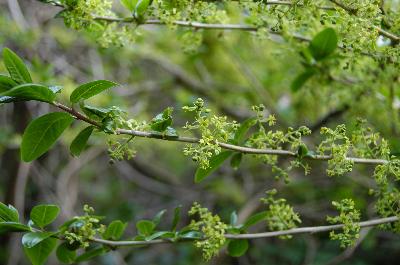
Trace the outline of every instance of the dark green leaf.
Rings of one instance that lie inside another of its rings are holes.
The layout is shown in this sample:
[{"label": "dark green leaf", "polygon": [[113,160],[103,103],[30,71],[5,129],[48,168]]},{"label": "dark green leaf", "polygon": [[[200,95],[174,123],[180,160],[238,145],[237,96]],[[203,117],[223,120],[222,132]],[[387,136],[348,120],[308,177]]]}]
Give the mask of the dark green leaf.
[{"label": "dark green leaf", "polygon": [[23,100],[34,100],[46,102],[53,102],[56,96],[52,90],[45,86],[37,84],[22,84],[11,89],[2,94],[1,95],[1,96],[5,96],[14,97]]},{"label": "dark green leaf", "polygon": [[31,229],[27,226],[23,224],[15,222],[0,222],[0,235],[5,233],[14,232],[20,232],[31,231]]},{"label": "dark green leaf", "polygon": [[245,254],[249,247],[248,240],[244,239],[238,239],[236,240],[231,240],[228,245],[228,252],[230,256],[235,257],[239,257]]},{"label": "dark green leaf", "polygon": [[237,170],[239,167],[242,160],[243,154],[241,153],[235,153],[232,157],[230,163],[231,163],[231,167],[235,170]]},{"label": "dark green leaf", "polygon": [[75,259],[75,262],[79,263],[80,262],[86,261],[94,258],[95,257],[102,255],[108,252],[107,251],[105,248],[101,247],[96,247],[98,248],[94,248],[87,251],[83,254],[79,256]]},{"label": "dark green leaf", "polygon": [[148,241],[153,240],[159,238],[169,238],[174,237],[175,233],[168,231],[160,231],[156,232],[149,236],[145,238],[145,241]]},{"label": "dark green leaf", "polygon": [[80,86],[73,91],[70,97],[70,101],[73,103],[77,103],[81,100],[87,99],[96,95],[110,88],[118,85],[118,84],[111,81],[105,80],[98,80],[87,83],[86,83]]},{"label": "dark green leaf", "polygon": [[172,125],[172,114],[173,108],[166,108],[163,112],[157,115],[151,120],[150,125],[152,130],[159,132],[164,132],[168,127]]},{"label": "dark green leaf", "polygon": [[173,218],[171,230],[175,232],[180,219],[182,206],[181,205],[177,207],[174,210],[174,216]]},{"label": "dark green leaf", "polygon": [[95,107],[87,105],[81,105],[81,108],[86,115],[90,117],[91,117],[95,116],[99,118],[103,118],[107,116],[107,114],[111,112],[111,109]]},{"label": "dark green leaf", "polygon": [[195,231],[189,231],[187,232],[178,234],[179,238],[188,239],[200,239],[204,236],[203,235],[201,232]]},{"label": "dark green leaf", "polygon": [[221,166],[224,161],[230,157],[233,152],[231,151],[224,151],[210,158],[209,163],[209,168],[205,169],[198,167],[195,174],[195,182],[198,183],[205,179],[205,178],[213,172],[220,166]]},{"label": "dark green leaf", "polygon": [[31,210],[30,217],[34,224],[41,228],[42,228],[53,222],[57,217],[60,211],[60,208],[56,205],[40,205],[36,206]]},{"label": "dark green leaf", "polygon": [[328,28],[318,33],[312,40],[309,46],[309,49],[314,59],[318,61],[323,59],[332,54],[337,47],[338,43],[338,38],[336,33],[334,29],[330,28]]},{"label": "dark green leaf", "polygon": [[306,70],[302,73],[297,76],[292,82],[291,84],[291,88],[292,92],[296,92],[301,89],[308,80],[318,72],[313,68],[309,67],[310,68],[306,68]]},{"label": "dark green leaf", "polygon": [[245,222],[242,227],[243,229],[247,229],[247,228],[260,222],[265,220],[268,213],[267,211],[263,211],[255,214],[249,217]]},{"label": "dark green leaf", "polygon": [[298,149],[298,153],[297,151],[299,157],[301,158],[305,157],[308,153],[308,149],[306,145],[305,144],[301,144]]},{"label": "dark green leaf", "polygon": [[34,120],[29,124],[24,133],[22,138],[21,151],[21,157],[24,162],[29,162],[39,157],[50,149],[66,128],[72,123],[74,119],[70,114],[59,112],[54,112],[42,116]]},{"label": "dark green leaf", "polygon": [[8,206],[0,202],[0,222],[19,222],[19,215],[17,210],[11,205]]},{"label": "dark green leaf", "polygon": [[31,248],[35,246],[44,240],[54,235],[56,233],[50,232],[29,232],[31,233],[26,233],[22,238],[22,242],[23,246],[27,248]]},{"label": "dark green leaf", "polygon": [[135,14],[134,12],[136,18],[143,16],[146,11],[148,7],[151,3],[151,0],[139,0],[136,5],[135,8]]},{"label": "dark green leaf", "polygon": [[68,264],[72,264],[75,260],[76,256],[76,251],[74,250],[69,249],[67,243],[63,242],[65,243],[60,244],[57,249],[56,252],[57,257],[60,262]]},{"label": "dark green leaf", "polygon": [[3,75],[0,74],[0,93],[2,93],[18,85],[14,80],[7,76]]},{"label": "dark green leaf", "polygon": [[95,127],[93,126],[89,126],[84,129],[75,137],[70,146],[70,150],[71,154],[78,157],[85,148],[87,144],[87,142],[93,131]]},{"label": "dark green leaf", "polygon": [[253,117],[251,118],[249,118],[242,123],[236,131],[234,137],[235,144],[241,144],[243,141],[246,135],[246,134],[252,126],[253,127],[257,122],[257,118]]},{"label": "dark green leaf", "polygon": [[136,227],[140,235],[148,236],[152,234],[156,226],[152,221],[148,220],[141,220],[136,223]]},{"label": "dark green leaf", "polygon": [[3,51],[3,57],[4,63],[12,79],[19,84],[27,83],[31,83],[32,81],[31,77],[27,68],[22,59],[12,51],[8,48],[4,48]]},{"label": "dark green leaf", "polygon": [[127,224],[119,220],[114,220],[116,221],[111,222],[107,228],[104,234],[103,233],[103,238],[106,239],[117,240],[121,238],[124,232],[127,225]]},{"label": "dark green leaf", "polygon": [[49,256],[56,246],[57,239],[55,238],[49,237],[38,244],[31,248],[24,247],[24,249],[25,253],[33,265],[42,265],[45,263]]}]

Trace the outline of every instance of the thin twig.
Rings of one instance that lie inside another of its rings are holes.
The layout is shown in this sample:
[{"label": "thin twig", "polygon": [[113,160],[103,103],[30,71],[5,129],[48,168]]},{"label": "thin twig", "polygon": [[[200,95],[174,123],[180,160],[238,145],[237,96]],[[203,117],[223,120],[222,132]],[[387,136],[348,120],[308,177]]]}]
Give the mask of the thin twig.
[{"label": "thin twig", "polygon": [[[262,233],[242,234],[225,234],[225,238],[230,239],[254,239],[275,237],[287,235],[300,234],[311,234],[341,229],[345,225],[341,224],[335,225],[320,226],[310,227],[304,227],[281,231],[266,232]],[[159,244],[172,243],[173,241],[166,239],[160,239],[145,241],[116,241],[106,240],[98,238],[95,238],[91,241],[106,245],[113,246],[123,246],[148,245]],[[399,221],[399,217],[393,216],[389,217],[359,222],[360,227],[371,227],[383,224]]]}]

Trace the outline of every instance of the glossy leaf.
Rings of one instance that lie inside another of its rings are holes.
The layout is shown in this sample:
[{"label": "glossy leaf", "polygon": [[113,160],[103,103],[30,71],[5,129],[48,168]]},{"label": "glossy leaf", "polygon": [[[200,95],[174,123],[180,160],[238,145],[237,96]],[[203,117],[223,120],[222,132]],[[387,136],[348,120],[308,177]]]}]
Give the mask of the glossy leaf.
[{"label": "glossy leaf", "polygon": [[163,112],[159,114],[151,120],[150,125],[152,130],[159,132],[163,132],[167,130],[168,127],[172,125],[172,116],[171,116],[173,109],[171,108],[166,108]]},{"label": "glossy leaf", "polygon": [[5,233],[14,232],[22,232],[31,231],[30,227],[27,226],[23,224],[15,222],[0,222],[0,235]]},{"label": "glossy leaf", "polygon": [[336,33],[334,29],[330,28],[328,28],[320,32],[314,37],[310,43],[309,48],[310,51],[315,60],[319,61],[325,58],[330,55],[334,52],[338,45],[338,38]]},{"label": "glossy leaf", "polygon": [[23,84],[15,87],[10,90],[6,91],[5,93],[1,94],[1,96],[5,96],[14,97],[18,99],[25,100],[34,100],[46,102],[53,102],[56,96],[54,92],[52,90],[45,86],[37,84],[33,84],[27,83],[29,84]]},{"label": "glossy leaf", "polygon": [[230,256],[235,257],[239,257],[245,254],[249,247],[248,240],[244,239],[238,239],[236,240],[231,240],[228,244],[228,252]]},{"label": "glossy leaf", "polygon": [[82,85],[78,87],[74,90],[70,96],[70,100],[72,103],[76,103],[82,100],[90,98],[110,88],[117,86],[118,84],[111,81],[105,80],[98,80],[90,82],[89,82]]},{"label": "glossy leaf", "polygon": [[56,255],[59,261],[63,263],[70,264],[71,264],[75,261],[76,255],[76,251],[74,250],[69,249],[67,243],[63,242],[65,243],[60,244],[57,249],[56,251]]},{"label": "glossy leaf", "polygon": [[8,206],[0,202],[0,222],[19,222],[19,216],[18,212],[12,205],[8,205]]},{"label": "glossy leaf", "polygon": [[7,76],[3,75],[0,74],[0,93],[2,93],[18,85],[13,79]]},{"label": "glossy leaf", "polygon": [[49,256],[56,246],[57,239],[55,238],[50,237],[42,241],[33,247],[29,248],[25,247],[24,248],[25,253],[31,262],[32,265],[44,265]]},{"label": "glossy leaf", "polygon": [[222,165],[223,162],[231,156],[233,152],[231,151],[224,151],[210,158],[209,163],[209,167],[205,169],[198,167],[195,174],[195,182],[198,183],[205,179],[208,176]]},{"label": "glossy leaf", "polygon": [[234,136],[234,140],[235,144],[241,144],[250,128],[257,124],[257,118],[253,117],[246,119],[239,127],[236,131]]},{"label": "glossy leaf", "polygon": [[38,205],[33,208],[30,214],[30,217],[34,224],[41,228],[42,228],[48,225],[54,221],[57,217],[60,211],[60,208],[56,205]]},{"label": "glossy leaf", "polygon": [[22,242],[23,246],[27,248],[31,248],[35,246],[44,240],[54,235],[56,233],[50,232],[29,232],[31,233],[26,233],[22,238]]},{"label": "glossy leaf", "polygon": [[87,142],[93,131],[95,127],[93,126],[89,126],[84,129],[75,137],[70,146],[70,150],[71,154],[78,157],[85,148],[87,144]]},{"label": "glossy leaf", "polygon": [[124,232],[127,225],[127,224],[119,220],[115,220],[109,224],[106,230],[103,235],[103,238],[106,239],[117,240],[121,238]]},{"label": "glossy leaf", "polygon": [[17,83],[20,84],[27,83],[31,83],[32,81],[31,77],[27,68],[23,61],[19,56],[9,49],[4,47],[3,52],[3,57],[4,63],[9,73],[11,78]]},{"label": "glossy leaf", "polygon": [[42,116],[32,121],[25,130],[22,138],[21,151],[21,157],[24,162],[29,162],[39,157],[50,149],[61,135],[63,132],[74,120],[72,116],[66,113],[58,112],[54,112]]},{"label": "glossy leaf", "polygon": [[94,258],[95,257],[102,255],[108,252],[107,251],[105,248],[101,247],[95,247],[97,248],[90,249],[86,251],[86,252],[79,256],[75,259],[75,262],[79,263],[80,262],[86,261]]},{"label": "glossy leaf", "polygon": [[249,217],[245,222],[242,227],[242,229],[247,229],[247,228],[260,222],[265,220],[268,213],[267,211],[263,211],[255,214]]}]

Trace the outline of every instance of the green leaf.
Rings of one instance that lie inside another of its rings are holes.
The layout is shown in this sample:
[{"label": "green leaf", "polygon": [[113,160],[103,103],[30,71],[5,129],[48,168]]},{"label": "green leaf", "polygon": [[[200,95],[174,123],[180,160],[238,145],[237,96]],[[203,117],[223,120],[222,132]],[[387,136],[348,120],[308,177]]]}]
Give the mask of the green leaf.
[{"label": "green leaf", "polygon": [[35,246],[44,240],[54,235],[56,233],[52,232],[29,232],[31,233],[26,233],[22,238],[22,242],[23,246],[27,248],[31,248]]},{"label": "green leaf", "polygon": [[0,93],[2,93],[18,85],[13,79],[7,76],[3,75],[0,74]]},{"label": "green leaf", "polygon": [[3,96],[8,96],[17,98],[23,100],[34,100],[46,102],[53,102],[56,96],[52,90],[45,86],[37,84],[22,84],[11,89],[0,95]]},{"label": "green leaf", "polygon": [[91,249],[87,251],[81,255],[76,258],[75,261],[77,263],[89,260],[101,255],[107,253],[107,251],[105,248],[101,247],[97,247],[92,249]]},{"label": "green leaf", "polygon": [[143,16],[147,9],[150,4],[151,4],[151,0],[139,0],[136,5],[134,14],[136,18],[141,17]]},{"label": "green leaf", "polygon": [[306,145],[305,144],[301,144],[299,147],[297,152],[298,156],[298,157],[303,158],[303,157],[307,156],[307,155],[309,151]]},{"label": "green leaf", "polygon": [[15,222],[0,222],[0,235],[5,233],[14,232],[22,232],[31,231],[30,227],[27,226],[23,224]]},{"label": "green leaf", "polygon": [[209,163],[209,167],[205,169],[198,167],[195,174],[195,182],[198,183],[205,179],[205,178],[213,172],[220,166],[221,166],[224,161],[230,157],[233,152],[231,151],[224,151],[210,158]]},{"label": "green leaf", "polygon": [[130,11],[133,12],[137,3],[138,0],[120,0],[121,4]]},{"label": "green leaf", "polygon": [[31,77],[27,68],[22,59],[12,51],[8,48],[4,48],[3,51],[3,57],[4,63],[12,79],[19,84],[27,83],[31,83],[32,81]]},{"label": "green leaf", "polygon": [[19,215],[17,210],[11,205],[7,206],[4,204],[0,202],[0,222],[19,222]]},{"label": "green leaf", "polygon": [[45,263],[49,256],[56,246],[57,239],[55,238],[49,237],[38,244],[31,248],[24,247],[24,249],[25,253],[33,265],[42,265]]},{"label": "green leaf", "polygon": [[247,229],[247,228],[260,222],[265,220],[268,213],[267,211],[263,211],[255,214],[249,217],[245,222],[242,227],[242,229]]},{"label": "green leaf", "polygon": [[49,150],[67,127],[72,123],[74,119],[70,114],[61,112],[54,112],[42,116],[34,120],[29,124],[24,133],[22,138],[21,151],[21,157],[23,161],[28,162],[32,161],[40,156]]},{"label": "green leaf", "polygon": [[97,118],[101,118],[101,119],[107,116],[107,114],[111,112],[112,110],[108,108],[101,108],[82,104],[81,106],[80,106],[82,110],[87,116],[91,117],[96,116]]},{"label": "green leaf", "polygon": [[105,80],[96,80],[98,81],[94,81],[81,85],[74,90],[70,96],[70,100],[72,103],[76,103],[80,101],[81,100],[87,99],[96,95],[110,88],[119,85],[116,83],[111,81]]},{"label": "green leaf", "polygon": [[61,244],[60,244],[57,249],[56,252],[57,257],[60,262],[68,264],[72,264],[75,260],[76,256],[76,251],[68,248],[68,244],[65,242]]},{"label": "green leaf", "polygon": [[231,166],[234,170],[237,170],[239,167],[242,160],[243,154],[241,153],[235,153],[232,157],[230,162]]},{"label": "green leaf", "polygon": [[171,228],[172,231],[176,231],[177,226],[180,220],[182,206],[181,205],[177,207],[174,210],[174,215]]},{"label": "green leaf", "polygon": [[136,227],[140,235],[148,236],[151,235],[154,230],[156,226],[152,221],[148,220],[141,220],[136,223]]},{"label": "green leaf", "polygon": [[297,76],[292,82],[291,84],[291,88],[292,92],[296,92],[300,90],[309,79],[317,73],[317,72],[314,68],[308,67],[310,68],[306,68],[306,70],[302,73]]},{"label": "green leaf", "polygon": [[338,45],[338,38],[336,33],[334,29],[330,28],[328,28],[320,32],[314,37],[310,43],[309,48],[310,51],[315,60],[319,61],[325,58],[330,55],[334,52]]},{"label": "green leaf", "polygon": [[253,117],[246,119],[239,127],[236,131],[234,136],[234,140],[235,144],[241,144],[243,141],[246,134],[250,128],[257,124],[257,118]]},{"label": "green leaf", "polygon": [[119,220],[114,220],[116,221],[111,222],[107,228],[103,235],[103,238],[106,239],[117,240],[121,238],[124,232],[127,225],[127,224]]},{"label": "green leaf", "polygon": [[42,228],[53,222],[57,217],[60,211],[60,208],[56,205],[40,205],[36,206],[31,210],[30,217],[34,224],[41,228]]},{"label": "green leaf", "polygon": [[203,238],[203,234],[201,232],[197,231],[189,231],[187,232],[181,233],[177,236],[180,238],[187,239],[201,239]]},{"label": "green leaf", "polygon": [[159,231],[157,232],[156,232],[145,238],[145,241],[148,241],[153,240],[159,238],[170,238],[175,236],[175,233],[168,231]]},{"label": "green leaf", "polygon": [[161,220],[161,219],[167,211],[168,210],[164,209],[162,210],[156,214],[156,215],[153,219],[152,221],[154,224],[156,228],[159,224]]},{"label": "green leaf", "polygon": [[152,130],[159,132],[164,132],[168,127],[172,125],[173,120],[171,115],[173,110],[173,108],[169,108],[171,107],[167,108],[161,113],[157,115],[151,120],[150,125]]},{"label": "green leaf", "polygon": [[87,142],[93,131],[95,127],[93,126],[89,126],[84,129],[75,137],[70,146],[70,151],[73,156],[79,156],[81,153],[85,148],[87,144]]},{"label": "green leaf", "polygon": [[248,240],[244,239],[238,239],[236,240],[231,240],[228,244],[228,252],[230,256],[235,257],[239,257],[245,254],[249,247]]}]

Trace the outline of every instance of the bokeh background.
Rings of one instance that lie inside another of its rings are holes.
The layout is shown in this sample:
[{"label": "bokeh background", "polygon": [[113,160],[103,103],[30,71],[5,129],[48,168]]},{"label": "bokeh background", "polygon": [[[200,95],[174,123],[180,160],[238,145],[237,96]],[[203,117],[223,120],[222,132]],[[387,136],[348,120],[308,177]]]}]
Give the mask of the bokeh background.
[{"label": "bokeh background", "polygon": [[[120,106],[137,120],[148,120],[168,106],[175,107],[175,127],[183,126],[189,117],[180,108],[201,96],[215,112],[240,122],[252,115],[251,105],[264,104],[269,112],[276,115],[278,123],[275,129],[308,125],[316,132],[306,140],[312,148],[319,140],[319,128],[344,123],[351,129],[358,117],[368,119],[369,125],[386,137],[395,151],[399,144],[397,124],[393,120],[393,111],[398,112],[398,86],[394,92],[388,81],[393,75],[375,77],[379,85],[371,88],[372,80],[355,84],[351,82],[316,82],[300,93],[291,93],[290,84],[301,69],[299,51],[279,38],[261,39],[247,32],[204,32],[202,45],[193,49],[186,47],[182,31],[169,31],[165,27],[147,26],[140,31],[134,43],[125,47],[102,48],[90,35],[65,28],[62,20],[52,18],[60,9],[31,0],[0,0],[0,48],[9,47],[26,60],[36,82],[64,86],[61,98],[67,99],[70,92],[80,83],[98,79],[109,79],[122,85],[98,97],[91,103],[101,106]],[[87,152],[76,159],[69,154],[69,143],[84,125],[77,123],[64,133],[62,138],[50,152],[28,165],[19,160],[19,146],[22,132],[31,119],[49,112],[49,105],[30,102],[0,105],[0,201],[15,205],[27,217],[30,209],[40,203],[54,203],[60,205],[62,211],[57,223],[81,213],[84,203],[93,206],[97,214],[106,216],[106,221],[118,219],[128,222],[127,237],[135,235],[134,220],[153,217],[160,210],[167,209],[167,221],[176,206],[181,205],[186,212],[195,200],[218,213],[227,222],[232,211],[237,210],[240,221],[264,207],[259,200],[267,189],[276,188],[300,214],[304,226],[325,224],[326,215],[335,215],[330,201],[350,197],[355,198],[357,207],[362,210],[362,219],[373,217],[373,198],[368,195],[368,190],[375,185],[371,177],[373,168],[357,165],[351,173],[339,178],[330,178],[325,174],[326,163],[311,163],[312,173],[306,176],[301,170],[291,172],[289,185],[275,179],[269,167],[252,157],[245,157],[239,170],[233,170],[228,162],[204,182],[195,185],[193,181],[196,164],[182,154],[183,144],[144,139],[135,139],[134,144],[137,153],[134,159],[109,165],[105,138],[98,136],[92,138]],[[361,230],[360,240],[355,247],[343,250],[337,242],[329,241],[328,234],[298,235],[289,240],[273,239],[252,239],[249,252],[241,258],[230,258],[224,250],[209,264],[297,264],[354,264],[397,264],[400,257],[399,235],[368,228]],[[200,252],[187,243],[136,248],[124,248],[110,253],[86,264],[153,264],[168,265],[203,264]],[[0,238],[0,264],[9,265],[28,264],[21,247],[20,236],[14,235]],[[53,255],[47,264],[59,264]],[[252,231],[265,231],[266,227],[260,225]],[[0,73],[6,72],[0,58]],[[281,158],[280,163],[285,166],[288,162]],[[185,216],[180,226],[189,221]]]}]

